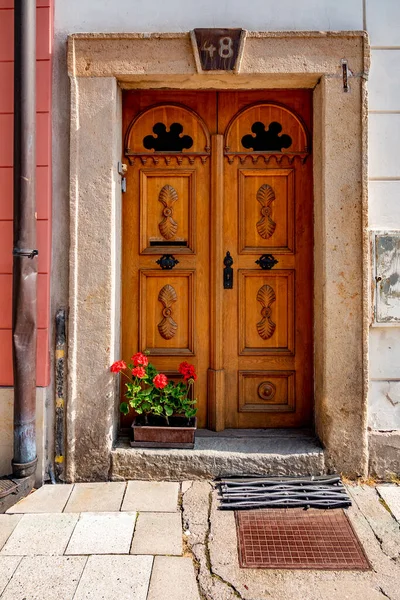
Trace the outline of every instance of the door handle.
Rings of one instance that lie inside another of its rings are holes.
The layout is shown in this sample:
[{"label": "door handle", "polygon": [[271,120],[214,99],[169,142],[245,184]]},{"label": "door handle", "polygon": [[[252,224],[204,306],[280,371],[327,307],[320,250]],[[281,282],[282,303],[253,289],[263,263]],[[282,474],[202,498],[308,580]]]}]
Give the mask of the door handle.
[{"label": "door handle", "polygon": [[224,261],[223,280],[224,289],[233,289],[233,271],[232,267],[233,263],[233,259],[229,251],[227,251]]}]

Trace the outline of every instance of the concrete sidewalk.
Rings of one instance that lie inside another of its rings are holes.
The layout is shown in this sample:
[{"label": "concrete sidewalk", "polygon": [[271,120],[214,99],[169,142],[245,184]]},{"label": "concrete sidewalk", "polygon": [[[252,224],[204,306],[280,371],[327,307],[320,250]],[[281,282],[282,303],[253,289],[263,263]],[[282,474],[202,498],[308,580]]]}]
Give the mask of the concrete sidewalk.
[{"label": "concrete sidewalk", "polygon": [[47,485],[36,491],[0,516],[0,599],[5,600],[68,600],[99,599],[116,600],[262,600],[376,600],[385,598],[400,600],[400,487],[393,485],[373,487],[363,486],[348,486],[354,503],[348,514],[373,568],[370,572],[256,570],[239,568],[234,517],[232,512],[218,511],[216,492],[211,482],[131,482],[81,483],[73,485]]}]

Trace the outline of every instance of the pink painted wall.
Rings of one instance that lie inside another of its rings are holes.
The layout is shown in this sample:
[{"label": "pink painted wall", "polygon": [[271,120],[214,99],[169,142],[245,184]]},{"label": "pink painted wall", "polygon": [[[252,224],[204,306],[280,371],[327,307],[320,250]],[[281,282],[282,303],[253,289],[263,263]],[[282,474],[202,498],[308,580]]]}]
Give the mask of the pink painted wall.
[{"label": "pink painted wall", "polygon": [[[47,386],[50,380],[49,365],[49,310],[51,235],[51,80],[53,29],[53,0],[37,0],[37,61],[36,66],[37,90],[37,246],[39,251],[38,264],[38,310],[37,314],[38,336],[37,361],[37,386]],[[12,312],[12,268],[13,216],[13,76],[14,0],[0,0],[0,386],[9,386],[13,385],[11,340]]]}]

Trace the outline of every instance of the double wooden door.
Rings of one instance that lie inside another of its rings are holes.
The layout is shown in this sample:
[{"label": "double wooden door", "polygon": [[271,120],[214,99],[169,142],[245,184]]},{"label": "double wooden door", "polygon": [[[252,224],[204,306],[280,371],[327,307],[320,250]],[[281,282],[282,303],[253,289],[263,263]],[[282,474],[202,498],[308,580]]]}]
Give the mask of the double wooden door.
[{"label": "double wooden door", "polygon": [[177,365],[185,360],[196,365],[198,376],[194,391],[198,404],[198,425],[219,430],[226,428],[299,427],[309,425],[312,418],[313,392],[313,348],[312,315],[313,293],[312,172],[310,152],[311,94],[305,90],[254,92],[124,92],[124,159],[128,161],[127,190],[123,198],[122,355],[126,359],[138,350],[149,352],[151,361],[171,378],[178,378]]}]

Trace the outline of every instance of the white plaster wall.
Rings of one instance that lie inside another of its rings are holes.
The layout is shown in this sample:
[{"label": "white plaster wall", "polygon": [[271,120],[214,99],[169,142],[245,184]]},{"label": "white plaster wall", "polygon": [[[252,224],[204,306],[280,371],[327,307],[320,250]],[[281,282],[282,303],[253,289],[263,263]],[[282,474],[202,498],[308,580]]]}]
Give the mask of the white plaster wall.
[{"label": "white plaster wall", "polygon": [[359,30],[363,28],[363,0],[281,0],[278,4],[272,0],[119,0],[55,0],[55,31],[75,32],[168,32],[187,31],[197,27],[240,27],[252,30]]},{"label": "white plaster wall", "polygon": [[[377,230],[400,229],[400,163],[397,150],[400,131],[400,0],[282,0],[277,4],[275,0],[168,0],[60,0],[55,0],[55,43],[53,91],[53,128],[54,150],[53,183],[54,224],[53,231],[53,272],[59,274],[52,287],[53,309],[67,305],[68,277],[68,254],[65,250],[64,240],[68,239],[69,92],[65,61],[66,37],[72,32],[124,32],[187,31],[195,27],[241,27],[252,30],[369,30],[372,47],[372,65],[369,86],[370,110],[370,174],[369,197],[370,227]],[[370,428],[380,430],[400,428],[400,414],[396,402],[397,395],[396,381],[400,381],[400,331],[398,327],[385,328],[371,328],[370,347],[371,357]],[[393,402],[388,400],[387,384],[389,380],[396,391]]]},{"label": "white plaster wall", "polygon": [[[378,231],[400,230],[400,163],[398,149],[398,143],[400,135],[400,29],[398,25],[400,21],[400,2],[396,0],[366,0],[366,26],[370,36],[371,50],[371,69],[369,83],[369,212],[370,229]],[[370,382],[369,405],[369,425],[373,430],[388,431],[400,429],[400,330],[397,325],[382,327],[373,326],[370,330]]]}]

